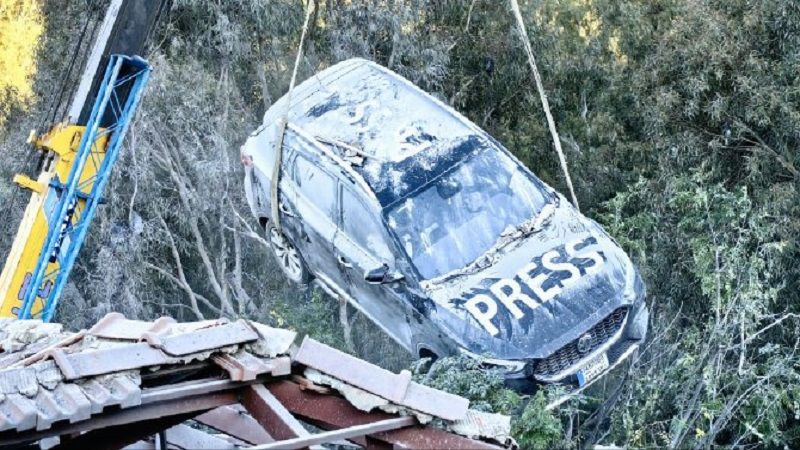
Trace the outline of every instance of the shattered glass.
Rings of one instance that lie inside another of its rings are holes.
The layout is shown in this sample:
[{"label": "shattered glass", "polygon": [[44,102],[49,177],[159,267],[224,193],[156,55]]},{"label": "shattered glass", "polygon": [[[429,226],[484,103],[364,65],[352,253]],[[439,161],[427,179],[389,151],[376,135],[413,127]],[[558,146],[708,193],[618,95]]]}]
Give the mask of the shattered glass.
[{"label": "shattered glass", "polygon": [[387,218],[390,227],[399,239],[403,248],[423,278],[431,279],[461,268],[471,263],[492,247],[498,237],[511,231],[538,213],[546,202],[546,194],[508,155],[488,148],[462,162],[448,172],[427,184],[415,194],[400,202],[388,212]]}]

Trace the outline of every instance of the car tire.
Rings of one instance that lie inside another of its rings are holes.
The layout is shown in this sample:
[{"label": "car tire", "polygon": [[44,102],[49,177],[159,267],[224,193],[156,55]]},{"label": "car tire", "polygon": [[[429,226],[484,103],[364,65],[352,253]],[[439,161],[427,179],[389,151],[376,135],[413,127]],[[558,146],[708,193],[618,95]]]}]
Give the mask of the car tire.
[{"label": "car tire", "polygon": [[301,287],[307,287],[310,282],[312,277],[297,247],[281,232],[272,226],[267,226],[266,229],[267,238],[273,251],[277,263],[283,273],[290,282]]}]

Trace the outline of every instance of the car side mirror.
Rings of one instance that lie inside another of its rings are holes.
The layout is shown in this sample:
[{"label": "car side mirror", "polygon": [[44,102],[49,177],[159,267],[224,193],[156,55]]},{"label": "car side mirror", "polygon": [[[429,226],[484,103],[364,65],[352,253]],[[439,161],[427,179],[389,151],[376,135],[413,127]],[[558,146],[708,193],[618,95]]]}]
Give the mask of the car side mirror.
[{"label": "car side mirror", "polygon": [[384,263],[381,267],[370,270],[366,273],[364,278],[367,283],[374,284],[386,284],[400,281],[405,278],[401,273],[390,270],[388,264]]}]

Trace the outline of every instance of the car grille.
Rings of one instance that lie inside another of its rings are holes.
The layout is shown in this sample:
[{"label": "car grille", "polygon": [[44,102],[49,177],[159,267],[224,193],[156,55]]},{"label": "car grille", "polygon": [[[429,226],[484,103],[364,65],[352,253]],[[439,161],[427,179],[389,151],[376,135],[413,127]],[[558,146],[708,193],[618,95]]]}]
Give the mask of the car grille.
[{"label": "car grille", "polygon": [[591,342],[583,352],[578,351],[578,341],[580,338],[574,340],[558,350],[547,358],[537,361],[534,370],[534,375],[542,377],[550,377],[555,375],[568,368],[573,366],[586,356],[609,341],[620,330],[624,323],[628,311],[628,307],[622,307],[617,309],[589,330],[591,337]]}]

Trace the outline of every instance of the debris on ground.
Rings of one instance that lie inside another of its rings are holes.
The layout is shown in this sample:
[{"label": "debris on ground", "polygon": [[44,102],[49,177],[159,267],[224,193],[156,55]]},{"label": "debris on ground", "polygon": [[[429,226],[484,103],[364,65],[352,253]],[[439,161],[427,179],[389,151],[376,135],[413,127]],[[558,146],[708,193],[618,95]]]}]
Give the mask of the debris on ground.
[{"label": "debris on ground", "polygon": [[245,320],[216,320],[181,323],[165,316],[153,322],[132,320],[111,312],[88,330],[67,333],[60,325],[31,321],[4,322],[0,330],[0,447],[37,443],[42,448],[159,448],[164,441],[171,448],[312,448],[329,442],[367,448],[431,448],[496,449],[513,447],[508,416],[480,414],[469,409],[466,399],[415,383],[405,370],[398,375],[308,338],[296,346],[296,333]]}]

